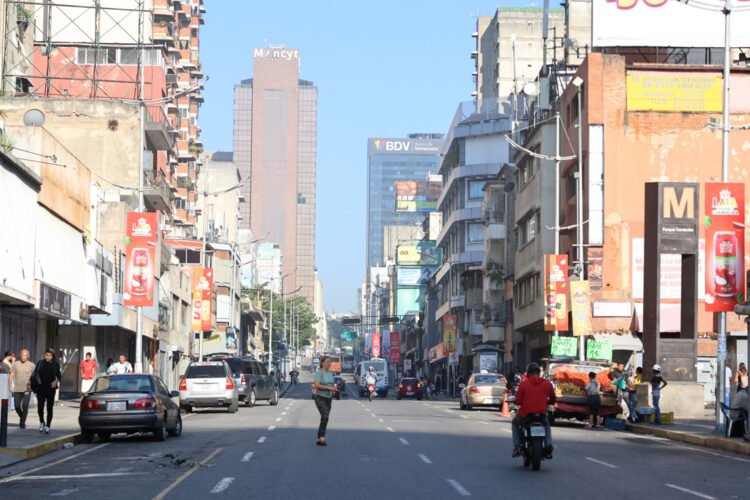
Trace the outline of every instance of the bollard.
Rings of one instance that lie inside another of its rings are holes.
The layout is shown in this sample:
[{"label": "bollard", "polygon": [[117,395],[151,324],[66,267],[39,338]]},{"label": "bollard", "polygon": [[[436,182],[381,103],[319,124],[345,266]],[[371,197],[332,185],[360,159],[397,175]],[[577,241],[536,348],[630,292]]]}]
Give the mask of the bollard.
[{"label": "bollard", "polygon": [[0,399],[2,403],[0,410],[0,447],[7,447],[8,408],[9,402],[9,398],[13,396],[10,391],[9,382],[9,374],[0,374]]}]

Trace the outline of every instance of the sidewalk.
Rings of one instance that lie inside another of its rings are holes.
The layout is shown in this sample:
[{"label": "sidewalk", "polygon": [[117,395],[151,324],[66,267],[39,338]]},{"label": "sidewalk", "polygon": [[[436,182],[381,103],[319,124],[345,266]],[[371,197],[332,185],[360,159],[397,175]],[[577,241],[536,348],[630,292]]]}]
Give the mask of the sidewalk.
[{"label": "sidewalk", "polygon": [[14,412],[8,411],[8,434],[7,447],[0,449],[0,468],[4,467],[23,460],[36,457],[59,449],[68,443],[74,444],[80,430],[78,424],[79,400],[62,400],[55,404],[50,434],[40,433],[36,404],[29,408],[26,424],[26,429],[19,429],[18,424],[18,415]]}]

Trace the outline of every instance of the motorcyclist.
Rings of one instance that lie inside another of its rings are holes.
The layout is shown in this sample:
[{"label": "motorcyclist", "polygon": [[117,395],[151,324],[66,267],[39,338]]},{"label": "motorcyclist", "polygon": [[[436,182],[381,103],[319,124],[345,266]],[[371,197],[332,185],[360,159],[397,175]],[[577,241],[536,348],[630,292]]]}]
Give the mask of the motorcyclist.
[{"label": "motorcyclist", "polygon": [[[531,362],[526,371],[527,378],[519,384],[515,397],[515,402],[519,409],[512,420],[512,437],[514,446],[512,456],[516,457],[520,454],[521,436],[521,427],[524,419],[528,414],[535,413],[546,414],[548,404],[554,404],[556,400],[555,392],[551,383],[540,376],[541,370],[537,363]],[[553,450],[549,420],[545,417],[544,421],[547,447],[545,453],[549,459]]]},{"label": "motorcyclist", "polygon": [[374,385],[378,382],[378,377],[374,370],[374,369],[371,365],[368,369],[368,373],[365,376],[365,385]]}]

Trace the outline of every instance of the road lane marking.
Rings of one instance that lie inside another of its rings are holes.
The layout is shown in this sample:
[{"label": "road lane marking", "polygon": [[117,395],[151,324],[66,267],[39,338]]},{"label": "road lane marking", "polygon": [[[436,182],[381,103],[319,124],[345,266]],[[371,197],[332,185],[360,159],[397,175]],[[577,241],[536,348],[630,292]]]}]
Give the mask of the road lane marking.
[{"label": "road lane marking", "polygon": [[484,421],[477,421],[477,423],[485,425],[488,425],[488,422]]},{"label": "road lane marking", "polygon": [[465,415],[459,415],[460,417],[464,419],[468,419],[469,417]]},{"label": "road lane marking", "polygon": [[76,487],[71,489],[64,489],[58,492],[50,494],[52,495],[50,496],[66,496],[76,492],[79,491]]},{"label": "road lane marking", "polygon": [[715,497],[704,494],[685,488],[672,484],[666,483],[665,486],[702,498],[709,500],[715,500]]},{"label": "road lane marking", "polygon": [[395,434],[395,430],[391,427],[387,427],[386,429],[391,432],[394,432]]},{"label": "road lane marking", "polygon": [[285,412],[282,412],[281,415],[283,416],[287,415],[287,414],[286,410]]},{"label": "road lane marking", "polygon": [[224,448],[218,448],[210,454],[200,462],[199,466],[194,465],[160,493],[152,500],[161,500],[180,483],[206,463]]},{"label": "road lane marking", "polygon": [[612,468],[617,468],[617,466],[600,460],[590,457],[585,457],[585,459],[598,464],[606,466]]},{"label": "road lane marking", "polygon": [[254,452],[248,452],[242,457],[241,462],[249,462],[251,458],[254,454]]},{"label": "road lane marking", "polygon": [[508,433],[512,433],[512,430],[504,428],[500,429],[504,432]]},{"label": "road lane marking", "polygon": [[84,479],[88,478],[113,477],[139,475],[148,474],[145,472],[111,472],[109,473],[99,473],[77,474],[51,475],[28,475],[11,479],[13,481],[28,480],[63,479],[75,479],[79,478]]},{"label": "road lane marking", "polygon": [[276,422],[280,422],[282,419],[283,418],[279,417],[275,419]]},{"label": "road lane marking", "polygon": [[81,456],[91,452],[99,449],[110,444],[111,443],[107,442],[86,450],[82,451],[81,453],[75,454],[69,456],[54,462],[35,468],[20,473],[0,480],[0,484],[14,480],[16,478],[24,476],[64,462]]},{"label": "road lane marking", "polygon": [[432,461],[427,457],[423,454],[418,454],[418,455],[423,462],[427,464],[432,464]]},{"label": "road lane marking", "polygon": [[266,436],[261,436],[257,441],[257,443],[264,443],[266,439]]},{"label": "road lane marking", "polygon": [[268,427],[268,431],[272,431],[275,430],[276,426],[272,425]]},{"label": "road lane marking", "polygon": [[384,420],[380,418],[378,418],[378,419],[380,423],[384,423]]},{"label": "road lane marking", "polygon": [[230,484],[234,481],[235,477],[225,477],[218,482],[210,492],[211,494],[221,493],[228,488]]},{"label": "road lane marking", "polygon": [[402,438],[399,438],[399,440],[403,443],[401,444],[408,445],[409,445],[409,443],[406,439]]},{"label": "road lane marking", "polygon": [[462,496],[471,496],[471,493],[467,490],[459,483],[456,480],[452,479],[446,479],[447,482],[452,485],[457,492]]}]

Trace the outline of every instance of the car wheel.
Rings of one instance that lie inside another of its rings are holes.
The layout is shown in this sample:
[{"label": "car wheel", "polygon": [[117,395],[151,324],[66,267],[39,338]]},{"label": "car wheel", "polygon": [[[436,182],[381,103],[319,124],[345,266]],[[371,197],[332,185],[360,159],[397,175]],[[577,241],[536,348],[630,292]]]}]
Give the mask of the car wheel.
[{"label": "car wheel", "polygon": [[178,414],[175,425],[173,429],[168,430],[169,435],[173,437],[177,437],[181,435],[182,429],[182,423],[181,416]]},{"label": "car wheel", "polygon": [[416,401],[421,401],[422,399],[421,395],[420,397],[419,395],[416,399],[418,400]]},{"label": "car wheel", "polygon": [[93,439],[94,433],[90,431],[88,431],[82,430],[80,434],[82,443],[91,443]]},{"label": "car wheel", "polygon": [[340,393],[337,393],[336,398],[338,400],[342,399],[341,398],[341,397]]},{"label": "car wheel", "polygon": [[398,395],[396,399],[399,400],[401,400],[402,399],[400,395]]},{"label": "car wheel", "polygon": [[275,406],[278,404],[279,400],[279,395],[278,388],[275,388],[273,392],[271,398],[269,399],[269,403],[271,406]]},{"label": "car wheel", "polygon": [[111,432],[102,431],[97,433],[98,436],[101,441],[105,442],[109,440],[111,436]]},{"label": "car wheel", "polygon": [[166,414],[164,418],[160,424],[153,432],[153,436],[156,441],[165,441],[167,437],[166,420]]},{"label": "car wheel", "polygon": [[246,396],[245,403],[246,407],[251,407],[255,406],[256,402],[256,393],[255,388],[251,388],[251,390],[247,397]]},{"label": "car wheel", "polygon": [[460,409],[462,410],[466,410],[466,406],[463,401],[463,398],[461,398],[460,401]]},{"label": "car wheel", "polygon": [[466,409],[469,411],[473,411],[473,409],[474,409],[472,405],[467,403],[466,405]]},{"label": "car wheel", "polygon": [[234,401],[228,408],[228,413],[233,414],[237,412],[238,410],[238,401]]}]

